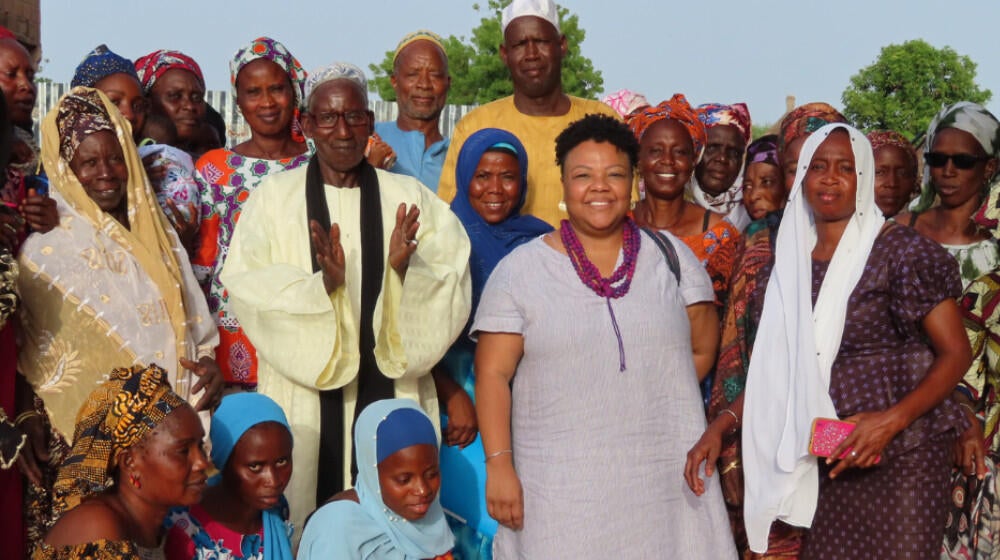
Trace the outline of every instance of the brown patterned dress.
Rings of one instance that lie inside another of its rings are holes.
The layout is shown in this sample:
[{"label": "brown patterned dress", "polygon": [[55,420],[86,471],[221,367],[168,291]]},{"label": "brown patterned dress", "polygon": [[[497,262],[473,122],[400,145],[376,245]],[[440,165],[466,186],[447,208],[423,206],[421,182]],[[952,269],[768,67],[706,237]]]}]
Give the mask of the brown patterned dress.
[{"label": "brown patterned dress", "polygon": [[[816,513],[802,555],[802,559],[888,558],[936,559],[940,553],[949,498],[951,447],[957,434],[967,426],[958,405],[947,399],[899,433],[884,450],[880,465],[866,469],[850,469],[831,481],[828,469],[821,464],[819,500]],[[925,376],[935,356],[922,329],[922,321],[931,310],[946,299],[955,299],[962,289],[956,261],[938,245],[910,229],[892,224],[876,240],[861,278],[850,297],[841,345],[831,373],[830,394],[841,419],[862,412],[887,410],[915,389]],[[814,302],[827,271],[828,262],[813,261],[813,298]]]}]

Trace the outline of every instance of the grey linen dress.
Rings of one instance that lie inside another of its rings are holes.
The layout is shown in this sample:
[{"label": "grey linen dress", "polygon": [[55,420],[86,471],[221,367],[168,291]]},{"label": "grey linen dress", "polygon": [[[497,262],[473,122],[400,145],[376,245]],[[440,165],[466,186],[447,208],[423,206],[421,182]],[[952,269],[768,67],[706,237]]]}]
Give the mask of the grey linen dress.
[{"label": "grey linen dress", "polygon": [[623,297],[611,301],[621,332],[627,369],[619,372],[619,351],[606,301],[581,283],[569,259],[539,238],[518,248],[498,264],[485,287],[472,332],[521,333],[524,338],[524,353],[513,380],[512,399],[513,461],[524,491],[524,529],[516,531],[500,526],[495,541],[495,558],[568,559],[616,557],[634,559],[677,557],[716,559],[737,557],[717,475],[706,480],[706,493],[698,498],[688,487],[682,475],[687,452],[704,432],[706,421],[693,363],[686,305],[714,300],[711,282],[693,253],[675,237],[671,237],[681,263],[681,286],[651,239],[643,233],[631,290]]}]

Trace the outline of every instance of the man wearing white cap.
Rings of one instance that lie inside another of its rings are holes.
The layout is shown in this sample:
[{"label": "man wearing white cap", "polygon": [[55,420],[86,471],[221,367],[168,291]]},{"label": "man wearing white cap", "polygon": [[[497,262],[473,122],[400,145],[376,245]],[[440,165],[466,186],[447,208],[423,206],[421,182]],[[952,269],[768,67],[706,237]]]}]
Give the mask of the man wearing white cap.
[{"label": "man wearing white cap", "polygon": [[618,117],[614,110],[600,102],[566,95],[562,90],[561,63],[567,52],[566,37],[560,33],[557,6],[550,0],[515,0],[502,11],[503,42],[500,47],[500,55],[510,72],[514,90],[513,95],[484,105],[467,114],[455,127],[439,182],[438,196],[450,202],[456,194],[455,171],[458,154],[467,137],[480,129],[494,127],[507,129],[519,138],[528,152],[528,183],[530,187],[522,212],[532,214],[556,226],[567,215],[560,207],[562,192],[560,173],[555,161],[555,137],[569,124],[591,113],[600,113]]},{"label": "man wearing white cap", "polygon": [[408,398],[418,402],[433,420],[439,419],[435,383],[429,373],[464,328],[471,308],[470,245],[462,224],[445,204],[413,178],[373,168],[363,156],[375,117],[369,109],[364,71],[347,63],[336,63],[311,73],[306,83],[302,130],[316,145],[308,165],[266,177],[244,203],[221,276],[235,313],[255,348],[260,362],[258,391],[274,399],[286,411],[295,441],[293,460],[296,468],[286,491],[294,524],[300,528],[307,514],[352,483],[352,422],[365,405],[386,398]]}]

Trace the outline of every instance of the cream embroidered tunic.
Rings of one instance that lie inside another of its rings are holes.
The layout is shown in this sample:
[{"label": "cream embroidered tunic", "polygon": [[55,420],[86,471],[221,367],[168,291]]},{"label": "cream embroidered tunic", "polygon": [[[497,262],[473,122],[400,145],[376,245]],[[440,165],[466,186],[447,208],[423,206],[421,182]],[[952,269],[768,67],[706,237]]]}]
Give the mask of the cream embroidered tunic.
[{"label": "cream embroidered tunic", "polygon": [[[360,189],[325,186],[331,222],[339,224],[346,261],[345,285],[327,295],[320,272],[312,273],[305,190],[306,166],[297,169],[269,176],[247,200],[235,231],[221,278],[239,321],[259,354],[258,391],[274,399],[286,411],[294,436],[294,472],[287,491],[294,525],[301,527],[306,515],[314,509],[318,469],[320,412],[319,391],[344,388],[344,419],[353,419],[357,388],[361,294]],[[462,225],[446,205],[415,179],[378,170],[386,260],[382,291],[376,303],[373,321],[376,339],[375,356],[381,372],[394,379],[395,397],[416,399],[435,422],[439,419],[435,385],[429,374],[465,326],[471,307],[471,289],[468,265],[470,245]],[[404,281],[389,265],[386,257],[399,203],[415,204],[420,210],[417,250],[410,260]],[[345,421],[345,487],[349,487],[351,420]]]}]

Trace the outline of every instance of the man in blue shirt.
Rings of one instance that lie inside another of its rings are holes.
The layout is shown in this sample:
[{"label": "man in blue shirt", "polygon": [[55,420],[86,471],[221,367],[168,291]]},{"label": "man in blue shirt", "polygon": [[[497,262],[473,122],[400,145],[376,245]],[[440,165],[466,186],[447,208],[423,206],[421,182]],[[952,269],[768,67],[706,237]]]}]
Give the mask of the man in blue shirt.
[{"label": "man in blue shirt", "polygon": [[398,159],[390,171],[415,177],[436,193],[442,166],[449,146],[449,140],[442,136],[439,125],[440,115],[445,104],[451,81],[448,69],[448,62],[441,38],[432,32],[421,30],[408,35],[401,40],[395,52],[393,73],[390,80],[396,94],[399,113],[395,122],[383,122],[375,124],[375,131],[396,153]]}]

